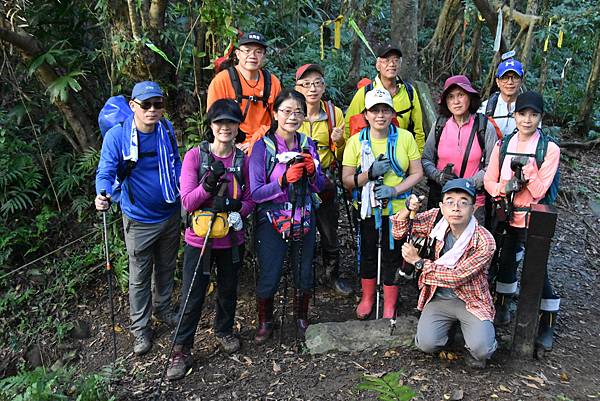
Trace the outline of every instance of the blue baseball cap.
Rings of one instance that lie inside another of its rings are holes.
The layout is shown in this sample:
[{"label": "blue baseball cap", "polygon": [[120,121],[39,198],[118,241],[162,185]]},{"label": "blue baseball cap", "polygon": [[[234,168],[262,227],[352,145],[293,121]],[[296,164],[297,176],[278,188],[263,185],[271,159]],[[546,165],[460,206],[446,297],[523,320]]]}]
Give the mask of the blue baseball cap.
[{"label": "blue baseball cap", "polygon": [[163,93],[158,83],[150,81],[144,81],[136,84],[133,88],[131,98],[136,99],[143,101],[155,97],[164,97]]},{"label": "blue baseball cap", "polygon": [[511,71],[515,72],[519,77],[522,77],[524,73],[523,67],[520,61],[510,58],[501,62],[498,66],[496,77],[499,78],[508,72]]},{"label": "blue baseball cap", "polygon": [[475,197],[476,195],[476,191],[475,187],[473,183],[467,179],[463,178],[458,178],[449,181],[443,186],[442,190],[442,194],[446,193],[453,190],[457,190],[465,192],[469,194],[470,196]]}]

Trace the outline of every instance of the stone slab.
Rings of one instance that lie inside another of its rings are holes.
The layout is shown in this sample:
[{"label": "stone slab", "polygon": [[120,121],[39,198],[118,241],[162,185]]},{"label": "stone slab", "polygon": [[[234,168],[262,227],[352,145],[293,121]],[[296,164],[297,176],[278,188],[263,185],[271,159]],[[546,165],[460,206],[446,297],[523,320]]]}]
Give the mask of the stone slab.
[{"label": "stone slab", "polygon": [[376,350],[383,350],[402,346],[407,347],[412,345],[418,320],[415,316],[403,316],[397,320],[393,335],[390,335],[390,319],[385,319],[361,321],[355,320],[343,322],[332,322],[312,324],[307,328],[305,344],[311,354],[320,354],[334,351],[345,352]]}]

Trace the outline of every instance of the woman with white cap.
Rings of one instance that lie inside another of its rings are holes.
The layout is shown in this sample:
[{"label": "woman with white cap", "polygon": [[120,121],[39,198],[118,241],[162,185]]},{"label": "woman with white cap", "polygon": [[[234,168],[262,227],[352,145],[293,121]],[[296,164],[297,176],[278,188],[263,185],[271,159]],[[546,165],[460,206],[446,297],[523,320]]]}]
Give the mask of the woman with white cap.
[{"label": "woman with white cap", "polygon": [[[410,194],[412,187],[420,181],[423,175],[418,146],[411,133],[392,124],[395,114],[394,105],[390,93],[383,89],[374,89],[366,93],[364,115],[369,125],[348,139],[344,153],[342,175],[344,186],[350,191],[354,191],[359,201],[360,225],[359,247],[360,259],[359,263],[362,291],[362,298],[356,310],[358,319],[367,319],[372,313],[376,289],[378,283],[383,282],[384,301],[383,318],[391,318],[395,317],[398,289],[395,280],[395,271],[402,263],[401,242],[393,239],[391,234],[389,217],[405,207],[405,200]],[[378,258],[378,248],[381,248],[381,259]]]},{"label": "woman with white cap", "polygon": [[495,129],[486,116],[477,112],[481,102],[480,95],[465,75],[457,75],[448,78],[445,82],[444,88],[439,101],[439,112],[440,116],[428,135],[423,154],[423,169],[428,179],[429,191],[427,209],[437,208],[442,198],[441,189],[446,182],[456,178],[468,178],[478,191],[475,215],[480,224],[484,224],[485,212],[485,196],[483,192],[483,178],[493,148],[498,139]]}]

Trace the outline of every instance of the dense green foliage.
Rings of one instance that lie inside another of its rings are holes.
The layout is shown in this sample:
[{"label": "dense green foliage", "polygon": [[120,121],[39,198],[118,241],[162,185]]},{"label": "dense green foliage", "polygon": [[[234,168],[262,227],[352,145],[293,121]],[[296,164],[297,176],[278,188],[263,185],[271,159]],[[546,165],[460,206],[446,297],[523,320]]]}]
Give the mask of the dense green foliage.
[{"label": "dense green foliage", "polygon": [[30,371],[24,371],[15,376],[0,380],[0,401],[57,401],[61,400],[68,401],[111,401],[116,399],[110,395],[108,388],[110,372],[106,371],[99,374],[91,374],[76,378],[74,369],[59,369],[55,371],[48,371],[40,368]]}]

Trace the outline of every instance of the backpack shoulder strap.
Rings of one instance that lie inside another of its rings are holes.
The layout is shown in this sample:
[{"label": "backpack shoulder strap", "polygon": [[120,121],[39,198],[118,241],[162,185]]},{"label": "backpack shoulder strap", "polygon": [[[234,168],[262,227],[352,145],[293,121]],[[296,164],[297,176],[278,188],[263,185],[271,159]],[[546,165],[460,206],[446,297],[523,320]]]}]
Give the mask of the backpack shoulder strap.
[{"label": "backpack shoulder strap", "polygon": [[517,132],[516,128],[512,133],[504,137],[501,141],[499,152],[499,167],[501,171],[502,167],[505,158],[507,154],[509,142],[516,133]]},{"label": "backpack shoulder strap", "polygon": [[486,105],[485,115],[491,117],[493,117],[498,100],[499,96],[499,92],[495,92],[493,93],[492,93]]},{"label": "backpack shoulder strap", "polygon": [[477,137],[479,145],[483,153],[485,153],[486,138],[487,124],[489,120],[485,115],[480,113],[476,113],[475,118],[475,122],[477,129]]},{"label": "backpack shoulder strap", "polygon": [[364,87],[364,93],[366,96],[366,93],[372,90],[373,90],[374,86],[373,80],[366,85]]},{"label": "backpack shoulder strap", "polygon": [[233,165],[234,169],[234,175],[240,184],[243,189],[245,185],[244,174],[244,161],[245,153],[240,149],[234,146],[235,153]]},{"label": "backpack shoulder strap", "polygon": [[208,141],[205,140],[200,143],[198,147],[199,151],[199,156],[200,160],[198,174],[198,180],[201,180],[210,168],[210,166],[214,160],[210,151],[210,145]]},{"label": "backpack shoulder strap", "polygon": [[408,82],[404,82],[404,86],[405,85],[411,106],[412,106],[414,98],[414,90],[413,86],[409,83]]},{"label": "backpack shoulder strap", "polygon": [[265,108],[269,109],[269,103],[268,103],[271,92],[271,81],[272,81],[270,72],[266,69],[262,69],[263,79],[264,77],[264,84],[262,101]]},{"label": "backpack shoulder strap", "polygon": [[540,137],[537,144],[536,149],[535,155],[536,163],[539,170],[543,162],[548,148],[548,144],[553,140],[547,134],[540,129]]},{"label": "backpack shoulder strap", "polygon": [[298,131],[297,143],[298,141],[299,147],[301,152],[308,147],[308,136],[304,135],[306,134],[300,133]]},{"label": "backpack shoulder strap", "polygon": [[275,133],[269,132],[262,138],[265,144],[266,160],[265,159],[266,175],[266,179],[268,180],[274,169],[277,163],[276,156],[277,152],[276,141],[274,134]]},{"label": "backpack shoulder strap", "polygon": [[443,130],[444,127],[448,119],[447,117],[440,115],[437,119],[435,124],[434,135],[435,144],[434,145],[434,160],[433,158],[434,163],[437,163],[438,155],[438,150],[439,144]]},{"label": "backpack shoulder strap", "polygon": [[160,119],[160,122],[166,127],[173,151],[178,151],[178,146],[175,134],[173,130],[172,125],[169,124],[166,118],[164,118],[164,117]]},{"label": "backpack shoulder strap", "polygon": [[233,67],[228,67],[227,70],[233,88],[236,96],[236,103],[237,101],[240,105],[243,98],[242,93],[242,89],[241,84],[237,70]]},{"label": "backpack shoulder strap", "polygon": [[[465,150],[459,173],[459,177],[463,178],[465,173],[472,147],[475,137],[477,136],[479,142],[480,119],[481,121],[479,114],[476,114],[474,118],[473,125]],[[481,149],[484,150],[483,146]],[[480,144],[481,147],[481,141]]]},{"label": "backpack shoulder strap", "polygon": [[401,166],[397,159],[397,150],[399,137],[398,132],[398,128],[391,123],[390,128],[388,135],[387,144],[387,156],[390,161],[393,170],[395,174],[401,177],[405,177],[405,174],[401,167]]}]

